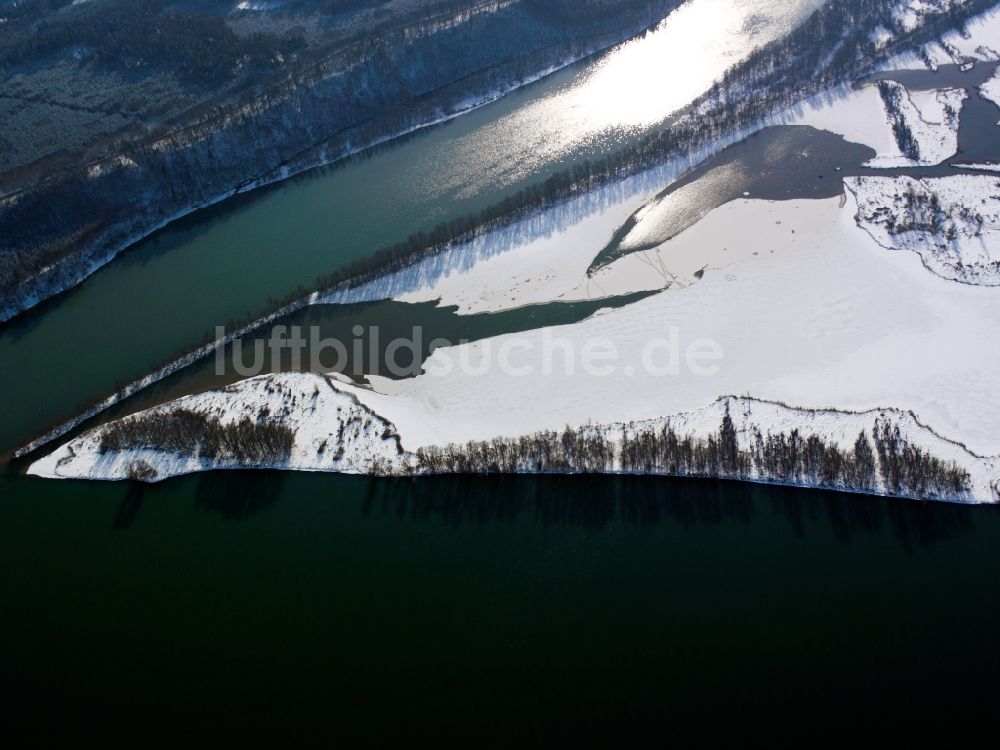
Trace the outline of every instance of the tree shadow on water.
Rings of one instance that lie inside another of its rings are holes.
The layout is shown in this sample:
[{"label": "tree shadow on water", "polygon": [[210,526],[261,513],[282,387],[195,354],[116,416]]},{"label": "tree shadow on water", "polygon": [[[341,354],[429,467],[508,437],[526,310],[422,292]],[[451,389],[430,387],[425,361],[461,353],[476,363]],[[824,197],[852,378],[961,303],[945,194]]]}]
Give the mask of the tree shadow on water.
[{"label": "tree shadow on water", "polygon": [[240,521],[245,520],[271,506],[277,501],[287,476],[285,473],[276,471],[215,471],[199,475],[195,493],[195,504],[197,508],[217,513],[224,519],[230,521]]},{"label": "tree shadow on water", "polygon": [[717,525],[727,521],[734,521],[744,525],[752,522],[757,494],[755,486],[744,486],[736,490],[733,483],[721,480],[630,476],[619,478],[621,494],[618,503],[622,520],[637,526],[653,525],[668,522],[685,527]]},{"label": "tree shadow on water", "polygon": [[602,475],[488,475],[427,476],[415,479],[370,479],[361,510],[365,517],[381,512],[415,520],[438,519],[453,527],[469,524],[512,523],[530,512],[535,522],[547,527],[564,526],[600,531],[618,522],[633,526],[648,526],[670,521],[686,526],[717,524],[729,519],[748,524],[753,515],[753,499],[745,493],[726,491],[725,483],[699,480],[682,480],[658,477],[629,477]]},{"label": "tree shadow on water", "polygon": [[735,524],[748,527],[766,519],[768,508],[799,537],[828,532],[842,544],[891,534],[907,552],[973,533],[976,509],[968,506],[720,480],[645,476],[595,475],[471,475],[369,480],[362,506],[362,515],[393,514],[401,519],[420,520],[437,519],[455,528],[471,524],[510,523],[529,517],[545,527],[566,526],[600,532],[614,525],[641,527],[672,524],[687,528]]},{"label": "tree shadow on water", "polygon": [[810,526],[828,527],[837,541],[848,544],[861,537],[876,537],[890,531],[908,554],[918,548],[929,548],[936,542],[972,534],[975,530],[974,519],[975,509],[965,505],[926,501],[916,501],[896,498],[782,487],[768,488],[773,510],[789,524],[798,536],[806,536]]},{"label": "tree shadow on water", "polygon": [[120,531],[130,528],[135,521],[141,508],[148,487],[145,483],[129,481],[127,486],[125,494],[116,511],[112,526],[115,531]]},{"label": "tree shadow on water", "polygon": [[497,476],[481,477],[457,475],[414,478],[370,479],[362,507],[363,515],[367,517],[375,512],[394,513],[397,517],[418,520],[437,518],[452,526],[458,526],[469,523],[513,522],[528,504],[525,477]]}]

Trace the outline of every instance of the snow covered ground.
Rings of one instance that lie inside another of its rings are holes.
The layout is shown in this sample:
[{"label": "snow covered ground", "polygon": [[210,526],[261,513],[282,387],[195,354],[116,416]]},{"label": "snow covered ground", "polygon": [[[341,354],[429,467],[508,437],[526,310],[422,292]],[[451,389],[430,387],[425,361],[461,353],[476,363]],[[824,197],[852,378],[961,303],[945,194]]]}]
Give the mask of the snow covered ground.
[{"label": "snow covered ground", "polygon": [[787,124],[807,125],[842,135],[846,140],[869,146],[877,152],[879,158],[902,157],[886,116],[884,104],[875,85],[867,85],[855,90],[846,89],[824,98],[815,98],[799,105],[789,112],[786,118]]},{"label": "snow covered ground", "polygon": [[[842,135],[849,141],[870,146],[878,155],[866,164],[876,168],[887,168],[938,164],[955,155],[958,148],[959,117],[967,94],[963,89],[953,88],[911,92],[899,83],[888,81],[883,84],[890,90],[898,103],[895,113],[890,113],[877,85],[869,84],[852,91],[842,91],[840,95],[814,99],[799,105],[788,113],[785,121],[789,124],[808,125]],[[893,128],[898,130],[916,153],[904,154]]]},{"label": "snow covered ground", "polygon": [[[844,208],[838,199],[782,202],[736,201],[715,210],[709,217],[666,244],[663,255],[699,253],[709,267],[701,280],[570,326],[503,337],[436,351],[426,364],[427,374],[404,382],[372,378],[373,390],[357,389],[359,399],[398,427],[406,447],[519,434],[562,425],[636,420],[702,407],[724,393],[743,393],[805,407],[859,409],[894,407],[911,410],[941,433],[964,441],[980,454],[1000,454],[1000,439],[994,427],[1000,415],[1000,351],[982,345],[994,337],[1000,306],[995,290],[955,284],[927,273],[914,253],[887,253],[853,221],[856,207],[850,195]],[[643,353],[650,340],[677,337],[680,352],[701,338],[717,342],[724,356],[715,374],[700,376],[683,367],[676,374],[658,375],[644,368]],[[612,374],[594,375],[559,368],[545,376],[546,340],[567,339],[578,354],[588,341],[609,340],[617,351]],[[533,370],[531,377],[511,377],[493,366],[480,376],[456,366],[446,375],[437,374],[465,358],[476,367],[506,347],[518,347],[510,357]]]},{"label": "snow covered ground", "polygon": [[[971,20],[964,31],[952,31],[945,34],[939,40],[926,45],[915,53],[895,57],[882,66],[885,70],[902,69],[929,69],[935,72],[940,65],[955,64],[968,68],[978,61],[994,61],[1000,59],[1000,14],[993,8]],[[963,4],[962,0],[902,0],[896,4],[895,17],[899,33],[910,30],[923,21],[931,13]],[[895,35],[892,31],[881,29],[876,37],[884,44]]]},{"label": "snow covered ground", "polygon": [[948,177],[915,179],[908,177],[852,177],[844,180],[858,202],[858,222],[879,244],[888,249],[909,250],[918,254],[928,269],[945,278],[978,285],[1000,286],[1000,177],[980,175],[962,175]]},{"label": "snow covered ground", "polygon": [[311,304],[337,304],[389,299],[407,302],[440,301],[441,305],[457,306],[461,314],[494,312],[555,300],[599,299],[628,292],[661,289],[667,282],[661,274],[650,272],[645,262],[624,266],[635,270],[624,278],[621,272],[586,277],[587,268],[618,226],[673,180],[704,159],[753,132],[749,129],[668,163],[603,187],[484,234],[471,241],[456,244],[413,265],[352,288],[312,296]]},{"label": "snow covered ground", "polygon": [[396,435],[389,424],[358,403],[351,395],[336,389],[324,376],[299,373],[284,373],[253,378],[220,390],[185,397],[141,413],[146,415],[185,410],[217,419],[223,424],[232,424],[246,418],[289,426],[295,430],[294,444],[288,459],[257,466],[243,466],[232,460],[206,458],[193,453],[183,455],[144,447],[120,452],[101,452],[100,445],[104,428],[95,428],[32,465],[29,473],[55,478],[81,477],[123,479],[145,470],[149,480],[158,481],[168,477],[219,468],[264,468],[367,473],[375,466],[387,468],[399,465],[401,453]]},{"label": "snow covered ground", "polygon": [[[872,146],[878,155],[869,166],[885,168],[918,164],[938,164],[953,155],[957,148],[957,120],[946,110],[960,111],[964,97],[958,90],[943,89],[929,92],[910,92],[896,82],[902,98],[900,124],[913,135],[920,151],[920,158],[914,161],[902,154],[893,133],[891,120],[875,85],[871,84],[854,91],[846,91],[824,98],[816,98],[795,108],[786,121],[790,124],[806,124],[840,134],[851,141]],[[954,64],[967,67],[978,62],[995,62],[1000,59],[1000,10],[998,5],[967,23],[965,32],[953,31],[916,53],[894,57],[881,66],[882,70],[937,69],[939,65]],[[901,28],[909,28],[931,9],[949,7],[948,1],[905,0],[897,3],[896,18]],[[1000,105],[1000,71],[979,89],[984,97]],[[882,28],[880,38],[891,32]]]},{"label": "snow covered ground", "polygon": [[[435,350],[419,377],[395,381],[371,376],[369,386],[330,382],[319,375],[276,375],[156,408],[189,408],[233,420],[267,413],[296,429],[294,450],[281,467],[333,471],[413,471],[418,449],[586,425],[615,442],[638,425],[665,424],[704,438],[716,432],[724,405],[731,407],[742,442],[752,433],[802,431],[844,447],[877,419],[890,418],[915,445],[946,461],[957,461],[973,478],[967,501],[997,502],[1000,459],[1000,349],[992,345],[1000,318],[995,234],[1000,215],[1000,179],[973,175],[916,181],[905,177],[849,178],[843,198],[770,202],[751,198],[729,202],[659,247],[622,257],[588,276],[591,262],[617,227],[686,166],[675,164],[600,190],[488,234],[370,284],[314,301],[332,303],[367,299],[438,300],[465,313],[501,310],[555,300],[597,298],[639,290],[662,290],[649,298],[571,325],[507,335]],[[896,126],[912,134],[920,159],[903,157],[882,97],[874,85],[798,107],[783,120],[824,128],[875,148],[878,166],[939,162],[953,155],[962,90],[910,93],[896,83],[900,113]],[[140,450],[100,454],[100,427],[33,464],[32,474],[124,479],[140,459],[155,469],[156,478],[231,464]],[[983,37],[998,38],[1000,23],[989,13],[970,25],[971,37],[945,40],[946,54],[997,59]],[[584,366],[597,352],[600,367]]]},{"label": "snow covered ground", "polygon": [[923,23],[928,16],[948,11],[954,7],[963,5],[966,0],[898,0],[894,4],[894,21],[905,31],[911,31]]},{"label": "snow covered ground", "polygon": [[596,283],[578,289],[590,263],[617,227],[656,192],[654,181],[643,189],[601,189],[620,193],[595,201],[592,196],[576,199],[538,215],[517,221],[512,226],[492,231],[470,242],[455,245],[410,267],[357,287],[318,297],[314,303],[325,304],[390,299],[408,302],[440,301],[442,305],[457,306],[461,314],[493,312],[560,299],[594,299],[634,290],[662,288],[662,284],[651,278],[646,286],[622,288],[605,287]]},{"label": "snow covered ground", "polygon": [[979,91],[984,98],[1000,106],[1000,68],[998,68],[990,78],[980,86]]},{"label": "snow covered ground", "polygon": [[[685,170],[736,139],[728,140],[685,159],[604,188],[449,249],[409,267],[360,286],[314,297],[313,303],[322,304],[391,299],[409,302],[440,300],[442,305],[456,305],[461,313],[491,312],[553,300],[595,299],[638,290],[651,290],[690,283],[704,264],[694,261],[682,264],[674,253],[672,266],[663,265],[659,250],[637,254],[611,271],[606,268],[590,277],[583,274],[615,228]],[[956,154],[958,119],[966,94],[962,89],[910,92],[898,84],[892,84],[901,95],[901,124],[913,137],[921,154],[917,161],[902,155],[877,86],[870,84],[855,90],[844,88],[799,104],[772,120],[772,124],[805,124],[844,136],[847,140],[871,146],[878,154],[869,165],[883,168],[939,163]],[[968,23],[968,39],[955,32],[945,36],[954,47],[981,60],[996,60],[991,44],[1000,47],[1000,13],[989,11]],[[903,6],[915,5],[918,16],[932,9],[934,3],[899,3],[899,18],[909,17]]]},{"label": "snow covered ground", "polygon": [[[1000,499],[1000,459],[976,456],[962,445],[939,436],[909,413],[887,408],[858,412],[796,409],[783,404],[744,397],[723,396],[708,406],[679,414],[635,422],[584,426],[579,432],[586,437],[598,436],[613,447],[612,458],[602,470],[610,472],[634,471],[623,456],[625,442],[640,435],[672,430],[679,438],[703,442],[718,435],[724,417],[732,418],[736,448],[748,456],[772,436],[786,439],[794,433],[803,445],[814,437],[850,457],[860,436],[870,444],[879,429],[896,428],[902,442],[966,474],[968,483],[960,491],[931,489],[934,498],[965,502],[995,502]],[[323,376],[276,376],[268,379],[263,391],[261,379],[156,410],[204,408],[210,414],[243,415],[265,408],[284,410],[283,422],[297,430],[293,460],[253,467],[398,475],[426,473],[429,469],[416,454],[399,450],[394,428],[333,389],[335,407],[325,404],[314,410],[296,409],[297,402],[330,401],[326,393],[331,384]],[[145,448],[101,452],[100,447],[101,429],[75,440],[31,467],[31,474],[51,478],[132,479],[145,470],[144,481],[160,481],[171,476],[212,469],[248,468],[220,460],[198,459]],[[804,474],[800,468],[779,479],[752,466],[740,470],[740,477],[751,481],[842,488],[851,484]],[[919,497],[910,488],[890,487],[883,472],[877,469],[874,485],[856,489],[905,497]],[[647,473],[663,473],[663,467],[647,467]],[[883,460],[874,449],[875,467],[880,467]],[[530,466],[520,465],[516,471],[532,471]]]},{"label": "snow covered ground", "polygon": [[[754,423],[763,431],[811,426],[832,440],[852,434],[857,426],[855,411],[893,409],[909,413],[944,439],[962,442],[969,455],[1000,456],[1000,350],[991,345],[1000,315],[1000,298],[993,289],[953,283],[925,271],[915,253],[887,253],[853,219],[858,209],[851,193],[842,207],[840,199],[769,202],[742,199],[723,206],[661,248],[663,261],[697,255],[707,268],[702,279],[572,325],[509,335],[434,351],[421,376],[398,382],[372,377],[370,387],[336,385],[389,424],[363,437],[362,450],[341,468],[361,471],[373,443],[386,461],[392,454],[376,437],[384,428],[398,432],[406,452],[433,445],[523,435],[567,425],[608,425],[666,417],[704,408],[726,393],[795,405],[796,409],[780,414],[755,411]],[[69,445],[31,467],[41,475],[121,476],[124,469],[94,455],[94,435],[81,438],[85,450]],[[316,440],[335,434],[339,417],[327,407],[306,412],[299,407],[309,442],[297,437],[294,464],[337,471],[338,466],[313,461]],[[993,500],[989,487],[998,477],[991,459],[980,466],[966,455],[964,464],[976,478],[976,500]],[[587,348],[613,354],[598,371],[583,367]],[[691,367],[690,352],[722,356],[704,358]],[[637,259],[629,256],[609,265],[608,272]],[[225,413],[214,395],[207,402]],[[812,409],[827,415],[820,422]]]},{"label": "snow covered ground", "polygon": [[993,61],[1000,60],[1000,13],[995,7],[971,20],[966,26],[964,32],[953,31],[943,35],[939,44],[934,45],[939,52],[935,56],[939,64],[952,63],[961,65],[983,61]]},{"label": "snow covered ground", "polygon": [[877,84],[885,92],[882,97],[885,115],[895,136],[895,149],[878,155],[867,164],[873,167],[898,167],[939,164],[955,154],[958,148],[958,132],[960,112],[967,95],[964,89],[944,89],[912,93],[899,83],[891,81],[884,81]]}]

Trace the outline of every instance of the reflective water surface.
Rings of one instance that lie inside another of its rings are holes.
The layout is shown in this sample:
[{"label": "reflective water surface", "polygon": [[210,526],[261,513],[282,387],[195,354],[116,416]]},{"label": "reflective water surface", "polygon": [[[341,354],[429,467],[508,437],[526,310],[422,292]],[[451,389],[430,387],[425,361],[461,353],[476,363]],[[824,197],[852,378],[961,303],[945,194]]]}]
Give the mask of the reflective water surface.
[{"label": "reflective water surface", "polygon": [[[418,728],[473,744],[500,744],[650,724],[671,738],[680,719],[701,721],[706,736],[724,726],[772,737],[788,731],[809,738],[831,726],[853,728],[863,716],[896,730],[901,720],[926,726],[960,705],[965,715],[995,710],[1000,652],[993,633],[1000,618],[1000,516],[995,509],[926,504],[720,482],[612,477],[455,477],[414,481],[264,472],[209,473],[154,485],[42,481],[17,475],[0,466],[0,677],[2,733],[29,731],[39,745],[52,735],[78,743],[88,730],[115,731],[145,747],[172,736],[289,743],[307,729],[410,741]],[[585,150],[656,121],[674,104],[629,101],[611,127],[605,118],[615,107],[591,107],[573,92],[589,84],[614,105],[620,70],[650,71],[650,85],[675,85],[656,61],[669,58],[712,71],[713,62],[686,59],[683,33],[657,51],[639,43],[597,63],[567,71],[502,101],[365,158],[236,200],[191,218],[143,243],[81,288],[0,333],[1,447],[95,391],[101,393],[210,328],[342,262],[454,213],[461,213]],[[387,304],[346,311],[312,310],[326,326],[349,326],[366,315],[395,327],[421,319],[455,332],[489,335],[497,319],[456,322],[448,312]],[[716,9],[718,28],[726,29],[788,23],[808,4],[703,0],[687,13]],[[497,121],[523,122],[531,154],[542,139],[552,160],[525,168],[507,150]],[[580,135],[570,150],[545,124],[544,103],[554,103]],[[192,370],[148,398],[191,387]],[[502,325],[530,325],[532,311],[519,311]]]},{"label": "reflective water surface", "polygon": [[75,407],[147,372],[152,365],[203,339],[218,325],[273,308],[267,299],[283,296],[346,263],[443,221],[479,210],[573,162],[639,136],[709,86],[725,67],[790,27],[815,4],[812,0],[692,0],[666,19],[657,30],[596,59],[573,66],[466,115],[330,169],[317,170],[299,178],[226,201],[180,221],[140,243],[71,292],[0,330],[0,392],[8,394],[0,423],[0,453],[74,411]]},{"label": "reflective water surface", "polygon": [[[468,191],[489,180],[511,185],[548,163],[591,148],[597,153],[642,133],[684,108],[723,76],[724,71],[746,58],[753,50],[786,34],[822,4],[823,0],[695,0],[679,6],[654,31],[622,45],[583,70],[566,85],[498,118],[483,130],[456,142],[454,158],[446,159],[437,179],[453,186],[468,180]],[[438,153],[426,157],[441,165]]]}]

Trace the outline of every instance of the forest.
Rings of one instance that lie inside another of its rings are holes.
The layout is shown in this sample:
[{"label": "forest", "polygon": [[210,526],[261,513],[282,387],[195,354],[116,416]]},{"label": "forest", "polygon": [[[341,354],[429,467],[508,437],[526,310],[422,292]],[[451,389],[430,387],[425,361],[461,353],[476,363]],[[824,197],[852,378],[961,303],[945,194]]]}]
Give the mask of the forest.
[{"label": "forest", "polygon": [[[94,0],[33,20],[0,25],[0,81],[11,80],[13,97],[0,99],[0,114],[25,124],[0,135],[0,221],[0,291],[11,314],[78,281],[83,272],[169,217],[283,173],[334,161],[356,149],[414,128],[464,103],[616,43],[651,26],[680,0],[584,0],[574,3],[450,0],[380,3],[362,23],[352,15],[319,19],[304,12],[319,4],[296,5],[299,14],[255,15],[252,33],[241,18],[206,12],[223,4],[142,0],[138,6],[119,0]],[[76,100],[83,81],[97,81],[86,102]],[[294,28],[307,29],[304,49]]]},{"label": "forest", "polygon": [[934,190],[922,181],[908,180],[906,187],[900,195],[902,205],[900,210],[890,212],[882,218],[889,234],[898,235],[910,232],[924,232],[943,237],[946,241],[951,242],[958,238],[960,226],[963,234],[978,237],[982,235],[986,220],[983,214],[970,205],[962,204],[945,204]]},{"label": "forest", "polygon": [[216,418],[185,409],[179,409],[132,416],[109,424],[101,430],[99,450],[102,454],[126,450],[150,449],[179,456],[187,456],[251,466],[275,464],[287,460],[293,447],[295,434],[291,428],[267,419],[255,420],[246,417],[237,422],[223,424]]},{"label": "forest", "polygon": [[108,66],[127,65],[153,68],[168,67],[179,76],[203,84],[212,84],[229,77],[239,68],[245,68],[247,73],[254,74],[305,47],[305,41],[301,34],[276,34],[258,33],[245,36],[238,36],[220,15],[201,12],[164,0],[129,0],[125,2],[88,3],[70,17],[45,18],[28,33],[15,35],[0,42],[0,66],[20,64],[74,47],[87,48],[100,64]]},{"label": "forest", "polygon": [[890,122],[893,135],[900,152],[906,157],[914,161],[920,161],[920,151],[918,142],[912,133],[901,111],[902,99],[905,94],[902,87],[890,81],[878,81],[877,88]]},{"label": "forest", "polygon": [[955,463],[943,461],[904,439],[898,424],[883,416],[877,420],[871,435],[862,430],[849,450],[815,435],[804,437],[798,430],[763,434],[755,426],[743,448],[727,407],[717,433],[704,439],[677,433],[669,421],[661,427],[625,427],[619,442],[613,432],[592,427],[539,432],[516,439],[498,438],[494,440],[420,449],[417,454],[420,470],[432,474],[603,473],[619,471],[624,473],[749,480],[930,499],[957,499],[970,490],[970,474]]},{"label": "forest", "polygon": [[[755,52],[748,61],[727,71],[723,80],[694,107],[697,116],[684,116],[628,147],[606,154],[602,159],[577,164],[510,195],[502,201],[473,214],[441,224],[428,232],[416,233],[395,244],[316,279],[317,290],[361,283],[414,263],[453,244],[465,242],[532,213],[695,150],[723,136],[765,121],[768,116],[810,96],[871,71],[875,63],[960,24],[964,19],[993,4],[988,0],[974,0],[966,6],[954,6],[926,29],[909,36],[903,35],[885,49],[876,51],[869,30],[880,25],[891,25],[892,7],[873,0],[836,0],[820,8],[809,21],[787,37]],[[893,118],[893,130],[904,154],[918,159],[917,144],[900,116]],[[900,91],[885,83],[878,87],[889,108],[898,113]],[[823,56],[830,48],[838,50],[826,61]]]}]

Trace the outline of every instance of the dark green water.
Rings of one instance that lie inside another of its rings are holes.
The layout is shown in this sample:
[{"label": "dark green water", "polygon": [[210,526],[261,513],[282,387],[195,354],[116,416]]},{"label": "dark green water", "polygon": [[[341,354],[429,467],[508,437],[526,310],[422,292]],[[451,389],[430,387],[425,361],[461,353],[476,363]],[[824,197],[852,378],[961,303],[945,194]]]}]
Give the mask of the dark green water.
[{"label": "dark green water", "polygon": [[[117,385],[136,379],[173,354],[204,340],[220,324],[273,310],[268,298],[283,298],[301,286],[312,290],[315,278],[437,224],[491,206],[525,186],[540,182],[567,166],[600,155],[638,139],[714,82],[712,65],[674,72],[667,88],[647,64],[636,66],[635,50],[671,46],[671,35],[652,34],[575,64],[464,115],[324,169],[231,199],[178,221],[138,243],[72,291],[0,328],[0,391],[8,396],[0,411],[0,454],[33,437],[48,424],[70,417],[80,403],[111,394]],[[724,30],[726,51],[735,62],[758,42],[794,25],[814,4],[807,1],[744,0],[729,10],[749,24]],[[607,96],[631,84],[648,85],[665,104],[652,115],[607,102]],[[715,26],[690,27],[718,55]]]},{"label": "dark green water", "polygon": [[[681,722],[699,721],[706,736],[720,730],[792,737],[807,745],[833,727],[850,730],[872,720],[888,728],[965,721],[996,709],[1000,611],[1000,516],[996,509],[933,505],[730,483],[632,478],[453,478],[395,481],[321,475],[236,472],[181,478],[153,486],[34,480],[5,471],[0,484],[0,734],[68,739],[110,730],[137,745],[268,740],[282,747],[306,731],[412,739],[415,727],[476,745],[655,727],[667,741]],[[0,332],[0,448],[88,396],[105,391],[223,320],[420,226],[483,204],[527,176],[495,181],[508,156],[482,147],[495,131],[494,119],[520,104],[516,97],[367,159],[241,199],[186,220],[142,244],[72,294]],[[461,321],[429,308],[401,315],[391,304],[359,311],[357,319],[400,327],[419,320],[455,335],[489,335],[495,328],[532,324],[527,310],[502,320]],[[443,161],[456,146],[485,154],[485,168],[461,181],[463,160]],[[192,370],[144,399],[191,388],[200,375]],[[424,194],[421,180],[437,171],[448,178]],[[319,323],[337,327],[353,323],[350,310]]]},{"label": "dark green water", "polygon": [[117,385],[145,375],[153,366],[210,335],[218,325],[274,310],[269,298],[283,298],[301,285],[312,290],[315,278],[436,224],[486,208],[526,185],[544,179],[573,161],[590,157],[624,137],[613,131],[576,139],[571,132],[547,141],[535,129],[535,113],[586,82],[599,61],[579,63],[460,117],[343,162],[223,202],[179,220],[138,243],[73,290],[0,327],[0,391],[10,395],[0,414],[0,453],[11,449],[49,424],[72,415],[79,403],[113,393]]},{"label": "dark green water", "polygon": [[917,705],[933,704],[937,713],[961,701],[972,712],[993,701],[999,653],[995,632],[1000,616],[1000,514],[994,509],[921,504],[716,482],[621,478],[453,478],[419,481],[243,472],[180,478],[154,487],[0,478],[0,567],[3,710],[18,722],[40,717],[38,732],[74,735],[81,727],[125,732],[141,724],[143,741],[208,729],[227,738],[291,737],[304,730],[407,736],[412,727],[488,743],[554,731],[617,729],[705,718],[706,729],[756,727],[774,735],[833,712],[841,729],[869,713],[889,723]]}]

